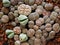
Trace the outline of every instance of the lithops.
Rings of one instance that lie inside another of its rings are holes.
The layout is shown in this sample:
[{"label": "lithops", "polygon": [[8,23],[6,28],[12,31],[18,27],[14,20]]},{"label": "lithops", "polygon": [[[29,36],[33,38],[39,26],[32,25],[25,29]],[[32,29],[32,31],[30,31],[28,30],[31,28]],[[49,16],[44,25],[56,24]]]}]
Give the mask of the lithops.
[{"label": "lithops", "polygon": [[55,37],[55,31],[51,31],[48,36],[47,40],[52,39]]},{"label": "lithops", "polygon": [[5,7],[9,7],[10,5],[10,1],[8,0],[4,0],[2,1],[3,3],[4,8]]},{"label": "lithops", "polygon": [[60,27],[58,23],[55,23],[53,26],[53,29],[57,34],[60,30],[59,29]]},{"label": "lithops", "polygon": [[36,0],[24,0],[25,4],[33,5],[35,1]]},{"label": "lithops", "polygon": [[29,43],[28,42],[25,42],[21,43],[21,45],[29,45]]},{"label": "lithops", "polygon": [[7,29],[6,32],[7,37],[9,38],[13,38],[14,36],[14,31],[12,30]]},{"label": "lithops", "polygon": [[33,21],[29,21],[28,24],[28,25],[29,28],[33,28],[34,24],[34,22]]},{"label": "lithops", "polygon": [[19,35],[19,40],[22,42],[27,41],[28,37],[26,34],[22,33]]},{"label": "lithops", "polygon": [[3,12],[0,12],[0,19],[3,15]]},{"label": "lithops", "polygon": [[33,13],[32,13],[28,16],[29,20],[37,20],[39,18],[39,14],[35,12]]},{"label": "lithops", "polygon": [[45,30],[49,32],[50,30],[51,32],[52,28],[51,26],[53,26],[49,23],[48,22],[45,26]]},{"label": "lithops", "polygon": [[20,41],[18,40],[14,42],[15,44],[16,45],[20,45]]},{"label": "lithops", "polygon": [[9,17],[7,15],[3,15],[1,18],[1,22],[6,23],[9,21]]},{"label": "lithops", "polygon": [[35,33],[34,29],[29,29],[27,32],[28,37],[33,37],[33,36]]},{"label": "lithops", "polygon": [[35,0],[35,4],[40,5],[38,4],[42,4],[42,0]]},{"label": "lithops", "polygon": [[14,33],[19,34],[21,33],[21,28],[17,26],[13,28]]},{"label": "lithops", "polygon": [[42,31],[38,29],[36,32],[35,37],[37,38],[41,38],[42,34]]},{"label": "lithops", "polygon": [[41,26],[44,22],[44,18],[40,18],[36,20],[36,25]]},{"label": "lithops", "polygon": [[31,12],[31,7],[28,5],[22,4],[18,6],[18,10],[19,14],[26,15],[26,16],[30,14]]},{"label": "lithops", "polygon": [[19,22],[22,26],[25,26],[28,22],[28,17],[24,15],[20,15],[18,18]]},{"label": "lithops", "polygon": [[19,36],[18,35],[14,35],[14,39],[16,42],[19,38]]},{"label": "lithops", "polygon": [[51,21],[52,20],[56,20],[56,19],[58,15],[58,13],[56,12],[52,12],[50,16]]},{"label": "lithops", "polygon": [[49,3],[46,3],[44,7],[45,7],[46,10],[52,10],[53,8],[53,4]]},{"label": "lithops", "polygon": [[39,26],[35,25],[33,27],[34,30],[38,30],[39,28]]},{"label": "lithops", "polygon": [[37,38],[35,38],[34,43],[34,45],[41,45],[41,39]]}]

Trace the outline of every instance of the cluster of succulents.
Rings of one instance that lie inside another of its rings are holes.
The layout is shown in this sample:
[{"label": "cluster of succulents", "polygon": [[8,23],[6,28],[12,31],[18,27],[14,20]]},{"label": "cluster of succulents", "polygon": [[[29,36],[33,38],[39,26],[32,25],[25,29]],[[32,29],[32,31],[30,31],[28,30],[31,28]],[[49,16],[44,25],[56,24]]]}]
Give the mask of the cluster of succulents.
[{"label": "cluster of succulents", "polygon": [[0,23],[3,24],[1,23],[6,24],[8,23],[13,26],[13,29],[6,29],[5,31],[7,38],[11,39],[12,37],[14,40],[15,45],[45,45],[46,44],[46,40],[47,41],[54,38],[56,33],[58,33],[60,30],[60,8],[58,6],[54,6],[52,5],[54,4],[45,2],[42,0],[20,0],[22,1],[18,0],[9,0],[11,1],[7,0],[3,0],[2,3],[3,1],[3,6],[0,12]]}]

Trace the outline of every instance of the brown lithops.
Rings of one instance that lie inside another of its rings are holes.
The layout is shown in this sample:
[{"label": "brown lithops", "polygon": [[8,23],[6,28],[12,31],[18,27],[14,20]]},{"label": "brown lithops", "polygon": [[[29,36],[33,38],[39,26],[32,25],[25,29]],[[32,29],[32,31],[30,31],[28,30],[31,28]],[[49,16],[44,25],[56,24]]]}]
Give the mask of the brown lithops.
[{"label": "brown lithops", "polygon": [[33,27],[34,30],[38,30],[39,28],[39,26],[35,25]]},{"label": "brown lithops", "polygon": [[29,29],[27,32],[28,37],[33,37],[33,36],[35,33],[34,29]]},{"label": "brown lithops", "polygon": [[35,38],[34,43],[34,45],[41,45],[41,39]]},{"label": "brown lithops", "polygon": [[44,22],[44,18],[40,18],[36,20],[36,25],[41,26]]},{"label": "brown lithops", "polygon": [[28,45],[30,44],[26,42],[22,42],[24,43],[21,43],[21,45]]},{"label": "brown lithops", "polygon": [[58,15],[58,13],[56,12],[52,12],[50,16],[51,21],[52,20],[56,20],[56,19]]},{"label": "brown lithops", "polygon": [[1,22],[6,23],[9,21],[9,17],[7,15],[3,15],[1,19]]},{"label": "brown lithops", "polygon": [[53,39],[55,35],[55,31],[51,31],[49,34],[48,38],[47,39],[47,40],[52,39]]},{"label": "brown lithops", "polygon": [[28,5],[22,4],[18,6],[18,10],[19,14],[28,15],[31,13],[31,7]]},{"label": "brown lithops", "polygon": [[42,0],[35,0],[35,2],[37,5],[42,4]]},{"label": "brown lithops", "polygon": [[29,21],[28,24],[28,25],[29,28],[33,28],[34,24],[34,22],[33,21]]},{"label": "brown lithops", "polygon": [[52,30],[51,24],[47,23],[45,26],[45,30],[48,31],[48,32]]},{"label": "brown lithops", "polygon": [[28,16],[30,20],[37,20],[39,18],[39,14],[35,12],[33,13],[32,13]]},{"label": "brown lithops", "polygon": [[35,36],[37,38],[41,38],[42,34],[42,31],[41,30],[37,30]]},{"label": "brown lithops", "polygon": [[57,34],[60,30],[59,29],[60,27],[58,23],[55,23],[53,26],[53,29]]},{"label": "brown lithops", "polygon": [[24,0],[25,4],[33,5],[35,0]]},{"label": "brown lithops", "polygon": [[15,26],[13,30],[15,34],[20,34],[21,32],[21,31],[20,27],[16,26],[16,28]]},{"label": "brown lithops", "polygon": [[45,5],[45,9],[48,10],[52,10],[53,8],[53,4],[49,3],[46,3]]},{"label": "brown lithops", "polygon": [[9,12],[9,9],[5,7],[2,7],[1,11],[6,14],[10,13]]},{"label": "brown lithops", "polygon": [[18,38],[18,35],[14,35],[14,39],[15,41],[18,40],[19,36]]}]

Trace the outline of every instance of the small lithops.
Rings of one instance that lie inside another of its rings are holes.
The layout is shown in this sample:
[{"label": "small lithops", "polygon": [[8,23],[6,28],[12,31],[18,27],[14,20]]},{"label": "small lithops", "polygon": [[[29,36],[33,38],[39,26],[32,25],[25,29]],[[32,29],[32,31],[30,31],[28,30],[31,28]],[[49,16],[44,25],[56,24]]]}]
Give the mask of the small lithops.
[{"label": "small lithops", "polygon": [[29,43],[28,42],[25,42],[21,43],[21,45],[29,45]]},{"label": "small lithops", "polygon": [[35,33],[34,29],[29,29],[27,32],[28,37],[33,37],[33,36]]},{"label": "small lithops", "polygon": [[19,22],[22,26],[25,26],[26,25],[28,21],[28,17],[24,15],[20,15],[18,18]]},{"label": "small lithops", "polygon": [[33,21],[29,21],[28,24],[28,25],[29,28],[33,28],[34,24],[34,22]]},{"label": "small lithops", "polygon": [[56,12],[52,12],[50,16],[51,21],[52,20],[56,20],[56,19],[58,15],[58,13]]},{"label": "small lithops", "polygon": [[20,45],[20,41],[18,39],[16,42],[15,40],[15,45]]},{"label": "small lithops", "polygon": [[44,7],[45,7],[46,10],[52,10],[53,8],[53,4],[49,3],[46,3]]},{"label": "small lithops", "polygon": [[9,17],[7,15],[3,15],[1,18],[1,22],[6,23],[9,21]]},{"label": "small lithops", "polygon": [[59,29],[60,27],[58,23],[55,23],[53,26],[53,29],[57,34],[60,30]]},{"label": "small lithops", "polygon": [[38,30],[39,28],[39,26],[35,25],[33,27],[34,30]]},{"label": "small lithops", "polygon": [[42,31],[41,30],[37,30],[35,36],[37,38],[41,38],[42,34]]},{"label": "small lithops", "polygon": [[32,13],[28,16],[29,20],[37,20],[39,18],[39,14],[35,12],[33,13]]},{"label": "small lithops", "polygon": [[26,34],[22,33],[19,35],[19,39],[22,43],[23,42],[28,40],[28,36]]},{"label": "small lithops", "polygon": [[26,15],[26,16],[30,14],[31,12],[31,7],[29,5],[21,4],[22,5],[18,6],[18,10],[19,14]]},{"label": "small lithops", "polygon": [[10,5],[10,1],[8,0],[4,0],[2,1],[3,3],[4,8],[5,7],[9,7]]},{"label": "small lithops", "polygon": [[15,41],[19,39],[19,36],[18,35],[14,35],[14,39]]},{"label": "small lithops", "polygon": [[40,5],[38,4],[42,4],[42,0],[35,0],[35,4]]},{"label": "small lithops", "polygon": [[14,31],[12,30],[7,29],[6,32],[7,37],[9,38],[13,38],[14,36]]},{"label": "small lithops", "polygon": [[47,40],[52,39],[55,37],[55,31],[51,31],[48,36]]},{"label": "small lithops", "polygon": [[52,30],[51,24],[49,23],[48,22],[45,26],[45,30],[49,32],[50,31]]},{"label": "small lithops", "polygon": [[0,19],[3,15],[3,12],[0,12]]},{"label": "small lithops", "polygon": [[40,18],[36,20],[36,25],[41,26],[44,22],[44,18]]},{"label": "small lithops", "polygon": [[33,5],[35,1],[36,0],[24,0],[25,4]]},{"label": "small lithops", "polygon": [[17,26],[13,28],[14,33],[19,34],[21,33],[21,28]]},{"label": "small lithops", "polygon": [[37,38],[35,38],[34,43],[34,45],[41,45],[41,39]]}]

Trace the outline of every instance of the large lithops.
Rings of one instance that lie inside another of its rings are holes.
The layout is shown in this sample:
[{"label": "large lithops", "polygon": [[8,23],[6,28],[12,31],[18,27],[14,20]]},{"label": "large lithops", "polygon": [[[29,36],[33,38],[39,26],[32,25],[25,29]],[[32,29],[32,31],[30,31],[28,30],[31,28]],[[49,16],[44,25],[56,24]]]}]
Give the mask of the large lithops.
[{"label": "large lithops", "polygon": [[31,7],[28,5],[22,4],[18,6],[18,10],[19,14],[28,15],[31,13]]}]

